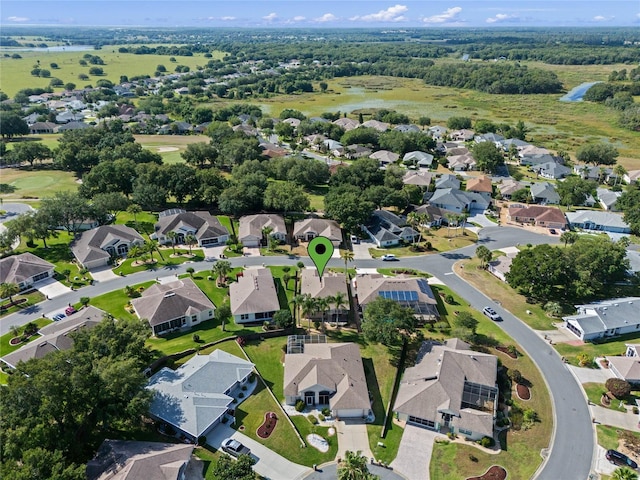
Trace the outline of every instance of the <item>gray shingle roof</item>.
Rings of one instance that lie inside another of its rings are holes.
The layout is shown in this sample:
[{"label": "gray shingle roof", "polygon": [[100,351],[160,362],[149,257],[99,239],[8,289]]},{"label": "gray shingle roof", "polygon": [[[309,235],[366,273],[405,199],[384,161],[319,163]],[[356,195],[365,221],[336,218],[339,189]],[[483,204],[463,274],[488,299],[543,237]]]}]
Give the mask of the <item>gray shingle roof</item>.
[{"label": "gray shingle roof", "polygon": [[49,271],[54,268],[54,265],[29,252],[17,255],[14,255],[0,259],[0,283],[14,283],[18,284],[36,275]]},{"label": "gray shingle roof", "polygon": [[318,218],[308,218],[308,219],[297,221],[294,224],[293,233],[294,237],[301,236],[309,232],[312,232],[328,238],[333,241],[342,242],[342,232],[337,222],[333,220]]},{"label": "gray shingle roof", "polygon": [[118,239],[129,244],[134,242],[143,243],[144,241],[143,237],[134,229],[124,225],[105,225],[83,232],[81,235],[71,246],[72,253],[81,264],[100,259],[107,259],[111,256],[103,249],[112,241]]},{"label": "gray shingle roof", "polygon": [[224,414],[232,403],[232,398],[224,393],[248,376],[253,371],[253,364],[221,350],[216,350],[209,355],[196,355],[176,370],[165,368],[151,377],[147,388],[156,392],[150,408],[150,413],[189,434],[197,437],[207,430],[218,418]]},{"label": "gray shingle roof", "polygon": [[148,320],[152,327],[183,316],[192,315],[216,307],[191,279],[185,278],[180,280],[164,284],[155,284],[145,290],[140,298],[134,299],[131,302],[139,318]]},{"label": "gray shingle roof", "polygon": [[632,325],[640,324],[640,317],[637,312],[640,305],[640,297],[628,297],[624,298],[613,299],[595,303],[575,306],[579,312],[575,315],[563,317],[564,321],[570,321],[578,324],[585,334],[599,333],[608,330],[625,327]]},{"label": "gray shingle roof", "polygon": [[338,293],[343,293],[345,296],[345,300],[348,300],[346,281],[346,276],[342,273],[333,273],[325,272],[321,281],[318,275],[318,271],[314,268],[305,268],[301,274],[301,294],[308,294],[315,298],[325,298],[330,296],[334,296]]},{"label": "gray shingle roof", "polygon": [[588,222],[596,223],[594,224],[598,225],[626,229],[630,228],[628,224],[623,220],[623,216],[615,213],[591,210],[580,210],[573,212],[567,212],[566,216],[570,224],[575,225],[582,225]]},{"label": "gray shingle roof", "polygon": [[272,214],[257,214],[257,215],[242,216],[239,221],[239,228],[238,237],[240,241],[250,236],[262,238],[262,229],[266,227],[272,228],[272,233],[281,233],[286,235],[286,227],[283,219],[280,215]]},{"label": "gray shingle roof", "polygon": [[251,268],[245,270],[242,277],[238,277],[238,281],[230,284],[229,290],[231,310],[232,314],[236,315],[276,311],[280,309],[278,298],[272,274],[270,270],[266,268]]},{"label": "gray shingle roof", "polygon": [[195,231],[195,237],[199,240],[229,235],[228,230],[222,225],[218,219],[207,212],[182,212],[171,215],[161,216],[155,226],[156,232],[166,236],[170,231],[183,232],[188,232]]}]

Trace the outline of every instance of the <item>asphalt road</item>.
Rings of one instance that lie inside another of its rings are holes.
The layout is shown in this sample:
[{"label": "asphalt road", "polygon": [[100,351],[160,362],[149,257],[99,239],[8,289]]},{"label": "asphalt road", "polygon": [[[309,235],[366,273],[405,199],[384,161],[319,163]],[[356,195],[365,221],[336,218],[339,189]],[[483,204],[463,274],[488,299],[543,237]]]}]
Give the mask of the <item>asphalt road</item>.
[{"label": "asphalt road", "polygon": [[[436,255],[400,259],[392,264],[387,264],[377,260],[357,260],[356,267],[367,268],[396,265],[427,271],[437,277],[479,311],[486,305],[492,305],[504,320],[497,324],[515,340],[537,365],[546,381],[552,396],[555,420],[555,425],[552,446],[544,463],[534,477],[539,480],[580,480],[588,478],[594,453],[594,433],[590,414],[581,389],[554,349],[522,322],[452,272],[455,261],[473,257],[477,244],[463,249]],[[22,325],[33,319],[76,302],[83,296],[94,297],[126,286],[165,276],[185,273],[187,267],[192,266],[197,271],[211,268],[212,262],[199,262],[175,267],[142,272],[102,282],[42,303],[0,319],[0,335],[8,332],[11,325]],[[522,244],[557,243],[559,238],[531,233],[520,229],[495,226],[481,230],[479,242],[492,250]],[[301,260],[307,265],[311,265],[309,258],[258,257],[229,259],[233,266],[270,265],[294,264]],[[342,261],[335,259],[330,261],[330,266],[345,266]]]}]

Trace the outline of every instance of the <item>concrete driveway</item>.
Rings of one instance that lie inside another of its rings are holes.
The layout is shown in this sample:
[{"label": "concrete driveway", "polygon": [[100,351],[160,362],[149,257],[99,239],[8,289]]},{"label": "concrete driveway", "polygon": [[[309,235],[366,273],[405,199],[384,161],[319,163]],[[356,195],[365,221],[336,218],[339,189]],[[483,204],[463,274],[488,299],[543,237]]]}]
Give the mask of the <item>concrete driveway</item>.
[{"label": "concrete driveway", "polygon": [[434,442],[437,437],[443,437],[440,433],[415,426],[407,424],[403,434],[396,458],[391,464],[392,468],[403,475],[410,480],[430,480],[429,467],[431,460]]},{"label": "concrete driveway", "polygon": [[370,240],[361,240],[360,243],[351,245],[353,246],[354,260],[361,259],[371,259],[372,257],[369,252],[369,248],[374,248],[375,244]]},{"label": "concrete driveway", "polygon": [[110,266],[105,266],[90,271],[91,275],[94,280],[98,282],[102,282],[118,278],[118,276],[112,271]]},{"label": "concrete driveway", "polygon": [[597,448],[594,468],[596,472],[601,474],[610,475],[614,472],[617,467],[616,465],[609,462],[605,457],[606,451],[602,446],[598,445]]},{"label": "concrete driveway", "polygon": [[253,470],[268,480],[290,480],[296,478],[301,478],[308,473],[313,472],[311,468],[296,464],[279,455],[258,442],[226,425],[220,425],[215,428],[213,432],[207,436],[207,444],[219,450],[224,439],[230,437],[236,439],[251,450],[251,455],[256,461]]},{"label": "concrete driveway", "polygon": [[374,457],[370,449],[366,424],[363,420],[341,420],[334,423],[336,428],[338,443],[338,451],[337,456],[345,459],[346,451],[350,451],[354,452],[361,451],[364,456],[368,458]]},{"label": "concrete driveway", "polygon": [[49,299],[64,295],[72,291],[70,288],[66,286],[52,278],[45,279],[34,287]]}]

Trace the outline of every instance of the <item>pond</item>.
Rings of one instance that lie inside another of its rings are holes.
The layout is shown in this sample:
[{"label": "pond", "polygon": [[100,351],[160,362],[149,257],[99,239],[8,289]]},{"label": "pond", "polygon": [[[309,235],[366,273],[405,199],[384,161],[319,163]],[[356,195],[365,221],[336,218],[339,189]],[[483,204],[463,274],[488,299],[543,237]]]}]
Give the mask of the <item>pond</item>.
[{"label": "pond", "polygon": [[586,82],[577,86],[572,89],[566,94],[559,99],[560,101],[569,102],[577,102],[582,101],[583,97],[589,88],[594,85],[602,82]]}]

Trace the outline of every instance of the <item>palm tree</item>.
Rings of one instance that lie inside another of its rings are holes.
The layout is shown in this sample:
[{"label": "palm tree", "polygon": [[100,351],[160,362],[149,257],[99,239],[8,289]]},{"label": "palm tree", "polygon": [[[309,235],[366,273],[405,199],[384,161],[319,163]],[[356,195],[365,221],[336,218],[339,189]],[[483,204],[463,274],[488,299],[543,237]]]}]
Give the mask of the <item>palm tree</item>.
[{"label": "palm tree", "polygon": [[461,222],[462,232],[462,236],[464,236],[464,232],[466,221],[469,216],[470,215],[466,212],[463,212],[458,218],[459,222]]},{"label": "palm tree", "polygon": [[175,255],[175,248],[176,242],[178,235],[175,231],[171,231],[167,233],[167,238],[168,236],[171,240],[173,252],[173,255]]},{"label": "palm tree", "polygon": [[295,295],[289,303],[293,305],[294,319],[294,320],[299,327],[300,314],[299,316],[299,310],[302,304],[305,299],[305,295],[299,294]]},{"label": "palm tree", "polygon": [[457,220],[457,216],[456,215],[451,213],[444,214],[447,221],[447,228],[448,226],[447,233],[447,237],[450,237],[450,230],[451,224]]},{"label": "palm tree", "polygon": [[481,263],[481,268],[485,268],[486,264],[490,261],[492,257],[492,253],[491,252],[486,246],[482,245],[481,245],[476,248],[476,256],[480,259]]},{"label": "palm tree", "polygon": [[141,209],[140,205],[134,203],[134,204],[129,205],[128,209],[127,207],[127,212],[133,214],[134,218],[134,222],[136,226],[136,230],[139,230],[138,225],[137,218],[137,214],[142,212],[142,207]]},{"label": "palm tree", "polygon": [[12,332],[13,337],[16,337],[20,335],[20,331],[18,326],[16,325],[12,325],[10,328],[11,334]]},{"label": "palm tree", "polygon": [[219,285],[227,280],[227,276],[232,269],[231,264],[229,261],[222,260],[215,263],[212,268],[212,272],[217,278],[216,283]]},{"label": "palm tree", "polygon": [[627,467],[621,467],[616,469],[613,473],[612,478],[614,480],[638,480],[638,474],[634,471]]},{"label": "palm tree", "polygon": [[[419,232],[419,239],[418,244],[421,239],[420,226],[420,216],[421,215],[414,211],[407,215],[407,221],[411,227],[415,230]],[[411,244],[415,247],[416,242],[415,241],[415,236],[414,238],[414,242]]]},{"label": "palm tree", "polygon": [[263,240],[265,240],[267,246],[269,247],[269,241],[270,235],[273,231],[273,228],[268,226],[262,228],[262,232]]},{"label": "palm tree", "polygon": [[616,179],[614,185],[617,185],[619,180],[621,181],[623,177],[626,173],[628,173],[626,169],[621,165],[616,165],[614,168],[613,172],[616,176]]},{"label": "palm tree", "polygon": [[336,314],[336,322],[335,327],[338,328],[338,320],[339,316],[338,312],[344,307],[347,306],[348,299],[346,293],[338,292],[332,297],[331,302],[335,306]]},{"label": "palm tree", "polygon": [[0,284],[0,298],[9,298],[9,302],[13,304],[13,298],[12,300],[13,295],[17,295],[20,291],[18,284],[10,282],[4,282]]},{"label": "palm tree", "polygon": [[348,288],[349,282],[348,263],[354,261],[354,255],[353,251],[349,250],[342,250],[340,254],[341,258],[344,260],[345,266],[345,278],[347,286]]},{"label": "palm tree", "polygon": [[141,247],[138,245],[133,244],[128,250],[127,255],[128,258],[134,259],[139,256],[143,253]]},{"label": "palm tree", "polygon": [[197,244],[197,238],[192,234],[188,234],[187,236],[186,234],[185,243],[188,245],[189,249],[189,255],[192,255],[192,246],[196,244]]},{"label": "palm tree", "polygon": [[367,465],[368,461],[366,457],[362,455],[361,451],[354,452],[350,451],[346,451],[344,459],[340,463],[338,467],[338,480],[370,480],[376,477],[369,473]]},{"label": "palm tree", "polygon": [[311,314],[318,310],[317,304],[317,300],[307,293],[302,296],[304,297],[301,303],[301,308],[302,312],[301,312],[303,316],[307,317],[309,322],[309,326],[308,328],[310,332],[311,326]]},{"label": "palm tree", "polygon": [[151,262],[154,263],[155,261],[153,254],[153,253],[155,249],[155,241],[151,240],[144,242],[143,250],[150,255]]},{"label": "palm tree", "polygon": [[288,290],[288,284],[291,278],[291,276],[288,272],[284,272],[282,278],[283,281],[285,285],[285,290]]},{"label": "palm tree", "polygon": [[562,307],[559,303],[554,301],[550,301],[550,302],[545,303],[544,308],[547,314],[554,317],[559,317],[561,316],[563,311]]},{"label": "palm tree", "polygon": [[330,301],[331,297],[324,297],[316,300],[316,307],[318,311],[321,311],[322,315],[322,331],[326,333],[326,317],[331,305]]},{"label": "palm tree", "polygon": [[577,240],[578,236],[576,232],[566,231],[561,234],[560,239],[560,240],[564,242],[566,248],[567,244],[574,244]]}]

